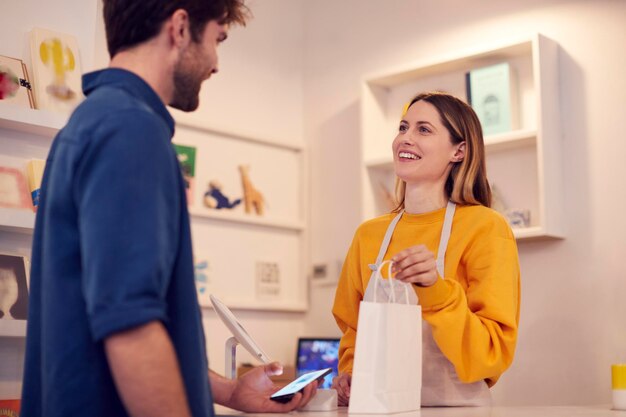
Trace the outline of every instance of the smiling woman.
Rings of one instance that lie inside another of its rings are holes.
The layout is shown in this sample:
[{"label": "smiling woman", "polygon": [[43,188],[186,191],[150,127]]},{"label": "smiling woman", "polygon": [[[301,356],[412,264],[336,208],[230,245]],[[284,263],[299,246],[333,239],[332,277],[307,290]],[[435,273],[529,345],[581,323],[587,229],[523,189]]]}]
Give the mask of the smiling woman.
[{"label": "smiling woman", "polygon": [[411,301],[422,305],[422,406],[486,405],[490,403],[490,388],[511,364],[515,349],[519,319],[520,277],[516,243],[509,225],[502,216],[490,208],[491,191],[486,178],[485,157],[481,126],[474,111],[459,99],[446,93],[434,92],[418,95],[410,101],[399,123],[398,133],[392,144],[394,168],[397,179],[397,207],[390,213],[366,222],[358,228],[346,258],[336,293],[333,314],[343,334],[339,354],[339,375],[332,384],[338,391],[340,403],[346,405],[350,400],[350,387],[358,328],[359,304],[373,292],[369,271],[377,270],[384,261],[392,260],[394,279],[412,284]]}]

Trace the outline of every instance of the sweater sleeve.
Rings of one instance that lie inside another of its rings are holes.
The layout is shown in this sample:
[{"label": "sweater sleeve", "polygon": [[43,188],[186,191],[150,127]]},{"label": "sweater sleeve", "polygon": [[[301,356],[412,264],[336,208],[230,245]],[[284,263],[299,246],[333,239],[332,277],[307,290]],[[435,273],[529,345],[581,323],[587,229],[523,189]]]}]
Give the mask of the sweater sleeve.
[{"label": "sweater sleeve", "polygon": [[339,373],[352,373],[359,308],[360,302],[363,298],[364,291],[361,279],[360,252],[359,246],[358,231],[354,238],[345,260],[336,291],[334,303],[332,312],[339,327],[343,334],[340,341],[338,369]]},{"label": "sweater sleeve", "polygon": [[510,365],[513,359],[516,343],[519,319],[520,291],[520,273],[516,243],[508,225],[503,219],[497,226],[477,234],[465,251],[459,268],[464,270],[467,280],[467,289],[452,277],[446,276],[431,287],[417,289],[422,306],[423,317],[432,327],[434,339],[443,353],[454,366],[460,380],[464,382],[485,380],[491,387]]}]

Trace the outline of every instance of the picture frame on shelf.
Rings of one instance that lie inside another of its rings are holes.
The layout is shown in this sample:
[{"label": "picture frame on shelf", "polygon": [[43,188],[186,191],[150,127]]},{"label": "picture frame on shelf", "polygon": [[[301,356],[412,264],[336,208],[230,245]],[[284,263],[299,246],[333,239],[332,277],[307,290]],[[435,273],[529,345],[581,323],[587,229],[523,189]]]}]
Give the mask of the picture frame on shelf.
[{"label": "picture frame on shelf", "polygon": [[30,33],[30,47],[32,63],[33,80],[32,81],[34,92],[36,108],[54,111],[63,114],[69,115],[73,110],[83,99],[81,77],[82,75],[78,43],[75,37],[66,33],[57,32],[41,28],[34,28]]},{"label": "picture frame on shelf", "polygon": [[196,154],[197,152],[196,147],[178,144],[174,144],[175,151],[181,168],[186,189],[187,203],[188,206],[193,206],[194,201],[196,162]]},{"label": "picture frame on shelf", "polygon": [[29,286],[29,261],[27,257],[18,254],[0,253],[0,323],[9,321],[26,320],[28,312]]},{"label": "picture frame on shelf", "polygon": [[484,136],[513,131],[518,128],[518,114],[516,81],[512,66],[507,61],[497,64],[470,70],[466,74],[466,86],[468,103],[475,111],[481,123]]},{"label": "picture frame on shelf", "polygon": [[0,207],[8,208],[32,210],[32,206],[31,199],[27,184],[26,175],[19,163],[20,159],[3,156],[0,159]]},{"label": "picture frame on shelf", "polygon": [[22,60],[15,58],[0,55],[0,100],[19,106],[34,109],[35,107],[31,84],[26,66]]},{"label": "picture frame on shelf", "polygon": [[20,413],[21,403],[21,399],[0,399],[0,417],[19,417]]},{"label": "picture frame on shelf", "polygon": [[201,259],[198,261],[194,261],[194,280],[195,280],[198,302],[201,307],[211,307],[211,302],[209,297],[211,290],[211,263],[206,259]]},{"label": "picture frame on shelf", "polygon": [[281,295],[281,289],[280,266],[278,262],[274,261],[261,261],[257,260],[255,263],[256,275],[256,297],[259,299],[279,299]]}]

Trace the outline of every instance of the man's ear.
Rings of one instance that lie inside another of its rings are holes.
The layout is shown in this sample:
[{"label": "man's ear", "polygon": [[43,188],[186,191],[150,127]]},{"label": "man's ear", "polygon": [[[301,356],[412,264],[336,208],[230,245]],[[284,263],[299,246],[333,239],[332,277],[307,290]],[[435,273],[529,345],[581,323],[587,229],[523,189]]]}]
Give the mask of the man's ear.
[{"label": "man's ear", "polygon": [[466,142],[464,141],[456,145],[456,149],[454,154],[451,159],[452,162],[461,162],[465,157],[466,146]]},{"label": "man's ear", "polygon": [[177,9],[170,17],[169,21],[170,25],[170,34],[172,41],[174,45],[180,48],[187,46],[191,40],[191,35],[189,21],[189,17],[187,11],[183,9]]}]

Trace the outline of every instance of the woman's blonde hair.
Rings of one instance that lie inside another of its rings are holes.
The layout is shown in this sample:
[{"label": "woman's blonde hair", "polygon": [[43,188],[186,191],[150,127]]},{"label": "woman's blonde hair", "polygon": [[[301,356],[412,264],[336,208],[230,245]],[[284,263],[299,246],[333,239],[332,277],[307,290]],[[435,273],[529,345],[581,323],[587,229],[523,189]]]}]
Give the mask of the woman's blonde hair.
[{"label": "woman's blonde hair", "polygon": [[[491,206],[492,193],[486,175],[485,152],[481,125],[477,115],[471,107],[459,99],[449,94],[441,92],[426,92],[415,96],[406,107],[405,112],[412,105],[419,101],[426,101],[435,107],[443,124],[449,133],[453,144],[457,144],[465,141],[465,156],[462,161],[454,163],[445,184],[445,193],[452,202],[463,205],[482,205],[487,207]],[[396,198],[399,204],[392,212],[398,212],[404,209],[406,183],[397,177],[396,182]]]}]

